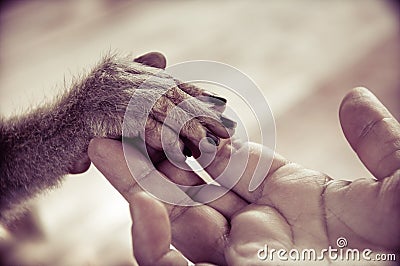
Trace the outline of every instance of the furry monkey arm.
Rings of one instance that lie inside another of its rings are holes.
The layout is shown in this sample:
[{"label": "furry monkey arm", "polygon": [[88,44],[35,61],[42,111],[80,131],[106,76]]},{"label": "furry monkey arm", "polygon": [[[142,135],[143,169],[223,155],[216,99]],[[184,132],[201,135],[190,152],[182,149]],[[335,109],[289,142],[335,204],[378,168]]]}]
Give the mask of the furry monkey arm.
[{"label": "furry monkey arm", "polygon": [[[189,84],[181,84],[162,70],[165,66],[165,59],[160,53],[149,53],[134,60],[114,55],[107,56],[86,76],[74,83],[70,89],[52,103],[20,116],[0,120],[0,221],[14,213],[17,206],[33,196],[44,190],[58,185],[63,176],[74,171],[77,163],[85,158],[89,141],[94,137],[121,138],[123,121],[128,137],[141,137],[150,146],[158,150],[162,150],[176,160],[185,160],[182,152],[184,145],[179,135],[196,147],[203,138],[207,138],[210,145],[219,145],[219,138],[229,138],[228,131],[236,126],[234,122],[222,116],[215,106],[222,106],[227,102],[222,98],[212,95],[197,87]],[[160,133],[163,123],[166,123],[170,138],[166,143],[161,143]],[[123,120],[129,104],[130,120]],[[172,119],[165,120],[168,113]],[[88,165],[84,165],[83,170],[87,169]]]}]

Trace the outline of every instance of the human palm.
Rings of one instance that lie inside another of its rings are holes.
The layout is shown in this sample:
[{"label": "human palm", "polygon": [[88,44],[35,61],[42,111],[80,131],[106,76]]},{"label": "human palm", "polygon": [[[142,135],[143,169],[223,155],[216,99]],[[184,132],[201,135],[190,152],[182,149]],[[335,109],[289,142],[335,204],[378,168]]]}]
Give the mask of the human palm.
[{"label": "human palm", "polygon": [[[245,197],[244,207],[235,212],[228,220],[231,226],[229,234],[229,244],[225,249],[225,258],[229,265],[247,265],[256,263],[258,259],[269,261],[282,264],[286,260],[293,258],[307,263],[307,256],[315,260],[324,262],[335,261],[336,251],[330,258],[327,250],[321,255],[322,250],[330,246],[334,249],[345,248],[358,249],[360,253],[367,248],[373,251],[394,252],[399,245],[399,233],[398,224],[399,220],[398,197],[399,175],[389,177],[381,181],[377,181],[370,179],[359,179],[353,182],[334,180],[322,173],[307,169],[294,163],[285,163],[268,176],[259,191]],[[316,251],[315,255],[302,255],[304,249],[312,249]],[[286,252],[280,254],[284,258],[279,260],[278,253],[281,248]],[[378,193],[382,193],[382,199],[377,198]],[[369,258],[374,258],[374,254],[367,254]],[[299,254],[292,251],[297,250]]]},{"label": "human palm", "polygon": [[[400,245],[400,201],[399,197],[400,159],[398,154],[400,142],[400,125],[369,91],[362,89],[355,89],[345,98],[341,106],[340,117],[343,130],[349,142],[361,160],[377,179],[365,178],[351,182],[332,179],[326,175],[290,162],[275,153],[267,178],[252,193],[248,189],[257,161],[270,160],[271,152],[260,152],[266,148],[256,144],[225,141],[221,143],[214,161],[205,169],[213,177],[219,176],[229,160],[242,156],[241,149],[247,146],[249,158],[246,170],[236,185],[222,197],[205,205],[194,207],[175,206],[167,204],[162,205],[142,192],[138,193],[137,185],[125,163],[123,151],[120,143],[108,140],[93,140],[88,152],[95,165],[122,194],[130,202],[133,220],[133,241],[135,258],[142,264],[175,265],[185,264],[178,252],[169,250],[170,242],[188,258],[195,262],[205,261],[222,265],[265,265],[269,263],[273,265],[294,263],[289,257],[293,250],[314,249],[319,258],[323,249],[340,247],[361,250],[370,249],[377,253],[398,253]],[[178,169],[165,160],[157,165],[157,170],[150,171],[150,175],[163,175],[178,183],[183,181],[187,185],[195,185],[203,182],[195,173]],[[138,150],[133,152],[139,168],[144,169],[153,167]],[[349,262],[332,259],[326,254],[313,263],[324,265]],[[191,199],[200,201],[203,194],[199,191],[191,195]],[[223,186],[210,186],[205,189],[222,190]],[[279,254],[289,261],[283,261],[277,251],[281,249],[287,252]],[[270,254],[266,261],[262,260],[268,250]],[[272,249],[276,249],[272,263],[271,256]],[[348,241],[346,246],[337,239]],[[368,253],[369,258],[375,258],[373,253]],[[300,264],[308,263],[307,259]]]}]

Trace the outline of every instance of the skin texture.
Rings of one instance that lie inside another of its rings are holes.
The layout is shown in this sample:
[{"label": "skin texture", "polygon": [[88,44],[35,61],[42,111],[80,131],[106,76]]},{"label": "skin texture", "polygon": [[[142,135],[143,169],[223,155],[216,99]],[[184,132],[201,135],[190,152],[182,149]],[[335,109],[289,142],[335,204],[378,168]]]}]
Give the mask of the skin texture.
[{"label": "skin texture", "polygon": [[[117,141],[101,139],[92,140],[89,147],[89,156],[95,165],[130,204],[133,222],[132,233],[134,255],[137,263],[141,265],[186,265],[177,252],[169,249],[170,242],[184,255],[195,263],[206,262],[221,265],[290,265],[290,261],[262,261],[257,258],[257,251],[267,243],[269,248],[289,250],[295,248],[300,250],[314,248],[317,252],[329,246],[337,248],[336,241],[338,237],[345,237],[348,242],[348,248],[369,249],[373,251],[371,258],[377,253],[397,253],[397,260],[400,248],[400,182],[400,126],[398,122],[370,91],[363,88],[355,88],[343,100],[339,112],[341,125],[347,140],[360,159],[377,179],[363,178],[351,182],[331,178],[323,173],[302,167],[275,154],[272,166],[263,183],[253,193],[247,190],[251,178],[254,161],[263,160],[268,154],[257,153],[257,144],[247,144],[254,149],[245,173],[233,189],[223,197],[209,204],[195,207],[182,207],[162,204],[141,190],[133,179],[125,162],[121,144]],[[163,174],[170,179],[178,181],[184,179],[186,183],[197,184],[202,183],[195,173],[178,169],[167,161],[163,161],[159,153],[153,151],[153,157],[159,172],[155,169],[150,171],[149,175]],[[216,177],[230,158],[237,156],[238,143],[232,145],[227,139],[219,145],[217,155],[213,163],[206,169],[212,177]],[[153,165],[137,150],[131,154],[137,158],[137,167],[143,169],[152,169]],[[330,261],[326,256],[324,261],[318,261],[316,265],[349,265],[346,261]],[[361,260],[360,265],[391,265]],[[303,261],[301,265],[308,264]]]},{"label": "skin texture", "polygon": [[[77,79],[70,89],[52,102],[28,113],[5,120],[0,118],[0,223],[13,220],[26,200],[44,190],[58,185],[63,176],[70,173],[80,173],[86,171],[91,163],[86,153],[90,140],[95,137],[121,139],[123,123],[125,123],[124,136],[130,138],[141,137],[152,148],[169,154],[177,161],[186,159],[182,152],[184,145],[181,137],[194,146],[198,145],[201,139],[207,137],[217,143],[220,137],[225,138],[229,136],[224,126],[225,122],[217,108],[222,109],[226,100],[210,94],[190,84],[182,84],[162,70],[166,65],[165,57],[158,53],[149,53],[134,60],[116,55],[107,56],[87,75]],[[166,141],[161,145],[161,127],[165,122]],[[123,120],[126,110],[130,118]],[[165,120],[167,113],[171,120]],[[132,104],[127,108],[130,100]]]}]

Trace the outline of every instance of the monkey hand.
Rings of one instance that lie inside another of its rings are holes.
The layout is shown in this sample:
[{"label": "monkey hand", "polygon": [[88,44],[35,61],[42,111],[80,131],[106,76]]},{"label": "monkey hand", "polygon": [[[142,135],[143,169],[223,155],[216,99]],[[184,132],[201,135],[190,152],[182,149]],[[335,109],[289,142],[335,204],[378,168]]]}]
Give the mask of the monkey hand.
[{"label": "monkey hand", "polygon": [[[204,151],[212,151],[219,143],[219,138],[228,138],[236,123],[222,116],[220,111],[224,109],[226,100],[220,97],[208,93],[202,89],[190,84],[181,83],[163,70],[166,65],[165,57],[158,53],[148,53],[134,60],[113,56],[108,56],[80,83],[75,85],[72,91],[72,97],[76,98],[78,110],[75,111],[77,117],[86,116],[84,128],[90,128],[91,132],[90,137],[106,137],[119,139],[123,136],[131,138],[140,136],[151,147],[158,150],[164,150],[172,159],[181,161],[186,159],[182,152],[185,145],[195,150],[201,145]],[[186,153],[190,153],[189,149],[185,149]]]},{"label": "monkey hand", "polygon": [[163,70],[166,64],[165,57],[158,53],[150,53],[133,60],[116,56],[107,56],[86,76],[77,80],[67,92],[56,101],[33,110],[29,113],[6,120],[0,119],[0,221],[9,220],[15,213],[19,204],[46,189],[56,186],[67,173],[82,173],[89,168],[90,162],[87,153],[90,140],[95,137],[102,137],[120,139],[125,137],[132,138],[140,137],[152,148],[164,151],[171,160],[182,161],[193,151],[194,156],[200,149],[205,152],[213,151],[219,144],[220,138],[228,138],[236,126],[234,122],[222,116],[221,113],[227,100],[210,94],[195,86],[188,84],[182,84]]}]

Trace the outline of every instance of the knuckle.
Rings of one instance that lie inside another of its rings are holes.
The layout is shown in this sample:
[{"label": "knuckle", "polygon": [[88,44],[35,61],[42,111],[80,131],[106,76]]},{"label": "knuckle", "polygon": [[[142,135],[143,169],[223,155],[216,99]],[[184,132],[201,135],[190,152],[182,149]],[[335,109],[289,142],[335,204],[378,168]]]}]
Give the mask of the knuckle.
[{"label": "knuckle", "polygon": [[194,85],[193,85],[189,83],[181,83],[178,85],[180,89],[189,94],[193,96],[197,96],[201,95],[201,94],[203,90]]},{"label": "knuckle", "polygon": [[359,134],[358,132],[358,137],[359,139],[363,139],[367,137],[377,126],[379,123],[383,121],[383,118],[378,118],[380,119],[376,119],[368,121],[363,127],[361,127]]},{"label": "knuckle", "polygon": [[381,158],[377,163],[377,172],[379,173],[383,173],[388,176],[392,174],[400,169],[400,148],[398,147],[397,147],[392,149],[389,153]]}]

